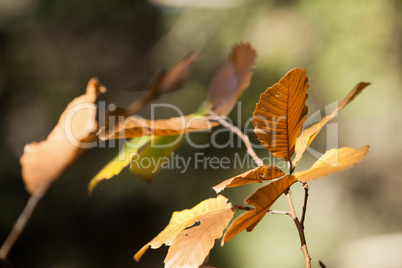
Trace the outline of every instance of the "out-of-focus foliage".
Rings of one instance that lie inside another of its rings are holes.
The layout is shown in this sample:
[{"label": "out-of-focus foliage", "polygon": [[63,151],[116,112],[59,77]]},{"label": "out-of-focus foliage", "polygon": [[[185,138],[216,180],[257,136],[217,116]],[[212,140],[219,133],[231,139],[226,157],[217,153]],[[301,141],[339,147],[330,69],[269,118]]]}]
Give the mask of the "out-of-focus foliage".
[{"label": "out-of-focus foliage", "polygon": [[[172,9],[142,1],[104,1],[21,0],[0,2],[0,148],[0,240],[3,241],[28,198],[22,182],[18,160],[26,143],[45,139],[69,101],[82,93],[82,89],[90,77],[97,76],[110,91],[100,98],[126,106],[146,87],[148,78],[159,69],[169,67],[187,51],[202,50],[203,55],[192,79],[184,90],[163,97],[160,101],[176,104],[186,113],[191,113],[199,100],[207,95],[205,86],[214,71],[223,61],[232,44],[242,40],[250,42],[258,52],[257,68],[249,90],[242,97],[241,113],[234,109],[230,117],[243,127],[255,107],[261,89],[271,85],[292,67],[304,67],[308,70],[311,84],[308,116],[324,103],[329,104],[346,95],[356,81],[370,81],[373,85],[349,107],[345,108],[333,122],[338,124],[340,145],[360,147],[371,144],[370,158],[360,164],[359,173],[351,170],[331,180],[323,180],[312,184],[306,228],[315,232],[307,233],[310,251],[330,267],[350,267],[343,252],[355,250],[353,266],[366,267],[368,243],[350,243],[338,252],[333,252],[334,245],[344,244],[355,239],[374,241],[378,237],[387,242],[369,244],[385,256],[400,244],[402,213],[400,209],[401,167],[400,163],[402,120],[398,115],[402,113],[402,77],[402,6],[399,0],[371,1],[323,1],[311,0],[289,1],[224,1],[237,3],[218,8],[199,9],[186,7]],[[117,149],[93,150],[84,156],[56,182],[39,206],[23,235],[11,253],[10,258],[16,267],[31,267],[33,263],[41,267],[67,266],[72,267],[158,267],[165,253],[161,250],[144,256],[139,266],[128,257],[166,224],[172,210],[180,210],[212,196],[199,188],[212,185],[250,169],[239,166],[234,170],[187,169],[184,177],[178,170],[165,170],[151,187],[123,171],[119,180],[106,182],[88,200],[87,184],[99,169],[99,163],[105,163],[117,153]],[[210,262],[219,267],[264,267],[267,261],[263,257],[267,247],[279,262],[287,258],[289,266],[300,266],[299,242],[293,233],[286,234],[293,226],[286,217],[272,217],[259,223],[259,228],[228,243],[223,250],[216,248]],[[200,150],[207,157],[245,153],[244,148],[235,147],[223,150],[208,148]],[[301,170],[311,166],[317,157],[307,152],[299,165]],[[318,137],[310,146],[319,153],[326,152],[324,138]],[[184,146],[177,152],[184,157],[195,157],[191,146]],[[200,144],[209,141],[209,134],[196,134],[192,140]],[[224,144],[231,134],[222,130],[214,139]],[[395,265],[395,258],[385,258],[380,264]],[[249,124],[249,135],[253,143],[258,143]],[[171,111],[162,111],[166,117],[178,116]],[[145,106],[140,112],[146,117],[150,113]],[[249,251],[242,245],[253,243],[253,250]],[[111,141],[99,145],[123,145]],[[293,191],[296,200],[304,193]],[[171,188],[179,180],[182,188]],[[322,136],[329,135],[324,128]],[[275,208],[282,209],[279,201]]]}]

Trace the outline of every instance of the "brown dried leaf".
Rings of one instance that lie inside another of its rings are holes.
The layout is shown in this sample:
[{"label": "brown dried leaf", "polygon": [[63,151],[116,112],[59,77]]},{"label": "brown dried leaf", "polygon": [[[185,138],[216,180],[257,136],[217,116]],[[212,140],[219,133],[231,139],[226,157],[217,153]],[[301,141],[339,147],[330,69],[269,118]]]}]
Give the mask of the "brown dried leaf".
[{"label": "brown dried leaf", "polygon": [[362,161],[367,155],[369,151],[369,146],[367,145],[357,150],[353,148],[344,147],[339,149],[332,149],[328,151],[314,163],[312,167],[308,170],[300,172],[295,172],[295,177],[300,180],[307,181],[318,179],[333,173],[339,172],[352,167]]},{"label": "brown dried leaf", "polygon": [[363,82],[359,82],[352,90],[335,109],[331,114],[324,117],[321,121],[316,123],[308,128],[303,130],[301,134],[297,138],[295,146],[295,157],[293,160],[293,165],[296,166],[300,160],[305,151],[311,143],[322,128],[332,119],[336,116],[337,112],[343,108],[349,103],[369,85],[370,83]]},{"label": "brown dried leaf", "polygon": [[172,267],[191,267],[198,268],[204,261],[214,244],[215,239],[220,238],[222,235],[223,231],[228,225],[234,214],[230,204],[226,204],[226,206],[222,208],[206,213],[198,219],[197,225],[193,227],[183,230],[174,240],[164,261],[166,268]]},{"label": "brown dried leaf", "polygon": [[234,237],[242,231],[246,229],[248,232],[252,231],[255,227],[265,215],[273,204],[279,197],[283,193],[296,181],[295,176],[287,175],[282,178],[267,185],[259,188],[249,197],[245,201],[246,204],[250,204],[255,206],[255,209],[249,211],[239,216],[229,227],[226,231],[223,239],[222,244],[228,241]]},{"label": "brown dried leaf", "polygon": [[295,143],[297,137],[300,133],[308,110],[305,104],[307,99],[308,79],[305,70],[299,68],[290,71],[277,83],[268,89],[262,94],[254,112],[252,122],[255,128],[255,132],[259,140],[272,155],[278,158],[282,158],[289,161],[294,152]]},{"label": "brown dried leaf", "polygon": [[153,79],[152,79],[144,96],[134,101],[127,109],[119,107],[107,114],[105,120],[105,127],[101,128],[98,134],[99,137],[104,140],[109,138],[115,130],[117,128],[121,128],[121,125],[127,117],[135,113],[145,105],[157,98],[163,94],[175,91],[183,87],[191,72],[194,64],[198,58],[198,53],[190,52],[176,63],[167,71],[158,72]]},{"label": "brown dried leaf", "polygon": [[20,159],[22,167],[22,175],[27,191],[32,194],[47,186],[60,176],[63,171],[87,148],[83,143],[87,143],[95,140],[98,126],[96,119],[96,107],[94,103],[99,94],[105,92],[105,89],[96,78],[92,78],[88,83],[86,93],[70,102],[62,114],[56,126],[48,136],[47,139],[38,143],[34,142],[25,146],[24,153]]},{"label": "brown dried leaf", "polygon": [[231,111],[240,97],[249,85],[252,77],[256,58],[256,53],[250,44],[238,44],[233,47],[230,58],[228,63],[218,70],[212,80],[210,85],[208,101],[212,103],[212,111],[219,115],[228,115]]},{"label": "brown dried leaf", "polygon": [[188,116],[176,117],[168,119],[158,120],[150,120],[137,117],[129,117],[126,119],[124,124],[120,124],[119,128],[108,134],[108,136],[103,136],[104,139],[111,139],[130,138],[144,136],[149,136],[153,135],[158,136],[165,136],[180,135],[189,132],[196,132],[210,129],[218,125],[218,123],[209,121],[205,116],[197,115],[190,115]]},{"label": "brown dried leaf", "polygon": [[227,188],[231,187],[235,187],[247,184],[259,182],[260,183],[266,180],[270,180],[281,177],[286,174],[277,167],[272,165],[264,165],[250,170],[227,180],[226,180],[212,188],[218,193]]},{"label": "brown dried leaf", "polygon": [[[218,216],[221,212],[226,215],[228,209],[232,210],[231,209],[231,204],[227,203],[227,199],[219,194],[216,198],[211,198],[203,201],[191,209],[183,210],[179,212],[174,212],[170,221],[166,228],[153,239],[139,250],[134,257],[135,260],[138,261],[149,247],[154,249],[158,248],[164,244],[170,246],[179,234],[186,228],[190,227],[202,220],[205,215],[212,213],[212,214],[217,213]],[[208,253],[202,259],[200,264],[197,267],[201,265]]]}]

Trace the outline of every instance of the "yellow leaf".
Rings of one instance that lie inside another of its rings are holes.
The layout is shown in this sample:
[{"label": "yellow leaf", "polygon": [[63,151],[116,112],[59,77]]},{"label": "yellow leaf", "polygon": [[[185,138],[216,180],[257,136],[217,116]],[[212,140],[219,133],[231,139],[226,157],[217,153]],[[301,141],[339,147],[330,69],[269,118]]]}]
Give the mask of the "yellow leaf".
[{"label": "yellow leaf", "polygon": [[294,148],[297,136],[300,134],[308,110],[306,105],[308,85],[308,78],[305,70],[300,68],[289,71],[278,83],[267,89],[260,97],[260,101],[257,104],[253,116],[252,122],[255,128],[254,131],[262,145],[274,156],[278,158],[282,158],[289,161],[294,152]]},{"label": "yellow leaf", "polygon": [[284,191],[290,187],[296,180],[295,176],[287,175],[282,178],[267,185],[259,188],[249,197],[245,201],[246,204],[250,204],[255,206],[255,209],[249,211],[239,216],[229,227],[225,233],[224,237],[222,241],[222,245],[234,237],[242,231],[246,229],[248,232],[252,231],[265,215],[274,203]]},{"label": "yellow leaf", "polygon": [[235,187],[251,183],[261,182],[265,180],[270,180],[281,177],[286,174],[277,167],[272,165],[264,165],[250,170],[234,177],[224,181],[221,183],[213,187],[217,194],[226,188]]},{"label": "yellow leaf", "polygon": [[305,151],[311,143],[322,128],[332,119],[336,116],[337,112],[343,108],[349,103],[369,85],[370,83],[363,82],[359,82],[352,90],[335,109],[331,114],[325,117],[320,121],[308,128],[303,130],[301,134],[297,138],[295,148],[295,157],[293,160],[293,165],[296,166],[300,160]]},{"label": "yellow leaf", "polygon": [[224,229],[227,227],[234,214],[230,204],[226,204],[226,206],[206,213],[199,218],[195,226],[184,230],[174,239],[170,247],[167,255],[164,261],[165,263],[165,268],[182,267],[191,267],[198,268],[205,260],[214,244],[214,240],[221,237]]},{"label": "yellow leaf", "polygon": [[55,127],[48,136],[47,139],[38,143],[34,142],[25,146],[24,153],[20,159],[22,170],[22,175],[27,191],[32,194],[51,183],[60,176],[63,171],[78,157],[83,153],[89,144],[83,144],[95,141],[97,138],[95,134],[97,130],[98,126],[96,119],[96,107],[94,104],[98,95],[106,91],[96,78],[92,78],[88,83],[86,93],[70,102],[64,111]]},{"label": "yellow leaf", "polygon": [[253,73],[256,57],[256,53],[250,44],[238,44],[233,47],[230,57],[229,62],[220,69],[217,72],[210,83],[208,100],[212,105],[212,111],[219,115],[228,115],[235,105],[238,99],[249,86]]},{"label": "yellow leaf", "polygon": [[125,143],[123,147],[120,151],[118,155],[105,166],[102,170],[98,172],[94,178],[90,181],[88,189],[89,193],[91,193],[98,183],[103,180],[112,178],[114,176],[119,174],[123,168],[130,164],[130,163],[135,156],[138,156],[140,150],[149,143],[152,137],[140,137],[138,138],[134,138]]},{"label": "yellow leaf", "polygon": [[308,170],[303,171],[294,173],[297,179],[305,181],[315,180],[333,173],[339,172],[352,167],[362,161],[367,155],[369,150],[369,146],[364,146],[358,150],[351,148],[344,147],[339,149],[332,149],[328,151],[314,163],[312,167]]},{"label": "yellow leaf", "polygon": [[[154,249],[158,248],[164,244],[170,246],[175,239],[185,228],[193,226],[198,221],[207,214],[216,212],[217,213],[224,211],[226,212],[228,208],[231,208],[231,204],[227,203],[227,199],[220,195],[216,198],[212,198],[205,200],[197,205],[191,209],[187,209],[179,212],[174,212],[170,221],[163,231],[143,247],[135,254],[134,258],[137,262],[149,247]],[[205,255],[201,262],[205,259],[206,255]]]}]

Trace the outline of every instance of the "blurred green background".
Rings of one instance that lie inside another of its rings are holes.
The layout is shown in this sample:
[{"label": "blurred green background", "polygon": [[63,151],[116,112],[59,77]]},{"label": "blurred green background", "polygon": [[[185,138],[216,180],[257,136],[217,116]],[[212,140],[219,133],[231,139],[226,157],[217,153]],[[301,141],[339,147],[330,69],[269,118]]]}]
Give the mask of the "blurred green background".
[{"label": "blurred green background", "polygon": [[[358,148],[367,144],[372,145],[369,157],[353,169],[311,183],[306,225],[307,241],[314,268],[320,259],[329,267],[402,267],[402,198],[401,194],[402,112],[402,2],[398,0],[322,1],[318,0],[262,1],[186,1],[156,0],[152,2],[135,0],[105,1],[83,0],[77,1],[47,0],[0,0],[0,244],[4,241],[28,198],[21,178],[19,160],[26,143],[45,139],[69,101],[84,92],[87,81],[95,75],[109,90],[101,99],[122,106],[128,105],[140,94],[156,71],[168,67],[191,50],[201,51],[201,56],[184,90],[161,97],[158,103],[173,103],[189,114],[206,98],[209,80],[218,66],[225,62],[233,44],[242,41],[250,42],[257,50],[258,55],[256,72],[249,89],[243,94],[240,112],[235,108],[230,117],[241,129],[252,114],[261,93],[294,67],[306,67],[310,81],[308,105],[310,114],[342,98],[361,80],[373,83],[352,104],[340,112],[334,123],[338,123],[339,145]],[[178,170],[163,170],[150,185],[125,170],[116,178],[100,183],[90,198],[87,194],[87,183],[117,152],[119,148],[103,148],[89,151],[54,183],[39,205],[9,257],[11,263],[16,267],[161,267],[167,247],[148,251],[139,264],[132,260],[132,255],[166,226],[172,212],[192,207],[204,199],[216,196],[210,187],[245,170],[240,169],[216,170],[190,169],[184,175]],[[297,231],[290,218],[277,215],[267,215],[252,233],[242,233],[222,248],[217,244],[211,252],[210,265],[233,268],[304,267]],[[194,149],[185,144],[177,152],[180,156],[193,157],[195,152],[221,157],[246,154],[244,146],[221,149]],[[229,189],[222,193],[237,204],[252,193],[256,186],[246,186],[239,189]],[[297,183],[293,188],[295,207],[301,208],[304,191]],[[315,150],[324,153],[326,131],[311,145]],[[307,153],[297,170],[310,167],[316,158]],[[194,141],[210,142],[210,133],[192,134]],[[223,130],[216,138],[223,143],[230,138],[230,134]],[[286,210],[286,203],[280,200],[273,208]],[[149,116],[149,105],[141,110],[140,115]],[[256,150],[261,157],[269,155],[263,150]],[[255,134],[249,132],[250,138],[256,143]]]}]

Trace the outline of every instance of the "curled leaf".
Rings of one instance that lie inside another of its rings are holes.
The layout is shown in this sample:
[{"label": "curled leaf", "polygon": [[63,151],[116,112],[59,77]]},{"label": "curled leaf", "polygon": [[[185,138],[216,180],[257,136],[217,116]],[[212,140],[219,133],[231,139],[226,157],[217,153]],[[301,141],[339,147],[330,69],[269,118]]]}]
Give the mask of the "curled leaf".
[{"label": "curled leaf", "polygon": [[124,119],[140,110],[145,105],[162,95],[179,89],[183,87],[191,72],[194,64],[198,58],[198,53],[190,52],[175,64],[167,71],[162,71],[156,74],[154,78],[151,81],[144,95],[130,104],[128,108],[124,108],[118,107],[113,111],[106,114],[105,122],[105,126],[100,129],[98,136],[102,139],[108,139],[116,130],[121,128],[120,124],[124,123]]},{"label": "curled leaf", "polygon": [[250,44],[239,44],[233,47],[228,63],[218,70],[210,83],[208,100],[212,105],[212,111],[219,115],[228,115],[231,111],[240,97],[249,85],[253,74],[254,64],[255,66],[256,53]]},{"label": "curled leaf", "polygon": [[274,156],[278,158],[282,158],[289,161],[294,152],[295,143],[297,137],[300,133],[308,110],[305,104],[307,99],[308,79],[305,70],[300,68],[289,71],[278,83],[267,89],[260,97],[260,101],[257,104],[253,116],[252,122],[255,128],[254,131],[262,145]]},{"label": "curled leaf", "polygon": [[[160,233],[153,239],[143,247],[135,254],[134,259],[138,262],[142,256],[149,247],[154,249],[158,248],[164,244],[170,246],[172,243],[181,232],[187,228],[193,226],[195,223],[203,221],[203,217],[213,221],[213,217],[207,215],[212,215],[222,216],[226,219],[225,214],[227,217],[228,209],[232,210],[231,209],[231,204],[227,203],[227,199],[220,195],[215,198],[211,198],[203,201],[191,209],[183,210],[179,212],[174,212],[171,218],[169,223],[161,233]],[[201,259],[201,263],[197,267],[201,265],[208,253]],[[187,229],[189,230],[196,227],[194,227]]]},{"label": "curled leaf", "polygon": [[369,146],[367,145],[357,150],[353,148],[344,147],[339,149],[332,149],[328,151],[314,163],[312,167],[308,170],[303,171],[294,173],[297,179],[305,181],[315,180],[333,173],[339,172],[352,167],[362,161],[367,155],[369,151]]},{"label": "curled leaf", "polygon": [[287,175],[265,186],[259,188],[249,197],[245,201],[246,204],[250,204],[255,206],[255,209],[248,211],[237,217],[233,223],[229,227],[226,231],[223,239],[222,244],[228,241],[245,229],[249,232],[253,230],[257,224],[258,224],[281,194],[285,192],[296,180],[295,176]]},{"label": "curled leaf", "polygon": [[265,180],[270,180],[281,177],[286,174],[277,167],[272,165],[264,165],[250,170],[227,180],[226,180],[219,184],[213,187],[217,194],[226,188],[231,187],[235,187],[251,183],[261,182]]},{"label": "curled leaf", "polygon": [[326,116],[316,123],[308,128],[303,130],[301,134],[297,138],[295,148],[295,157],[293,160],[293,165],[296,166],[300,160],[305,151],[314,139],[319,132],[329,121],[335,117],[338,111],[342,109],[367,87],[370,83],[363,82],[359,82],[345,98],[339,104],[331,114]]},{"label": "curled leaf", "polygon": [[103,139],[113,139],[130,138],[144,136],[166,136],[181,135],[188,132],[196,132],[210,129],[219,124],[209,121],[205,116],[197,115],[190,115],[188,116],[174,117],[169,119],[159,120],[150,120],[137,117],[129,117],[126,119],[124,124],[120,124],[118,128],[115,129],[106,136],[100,137]]},{"label": "curled leaf", "polygon": [[27,191],[31,194],[33,194],[51,183],[60,176],[63,171],[86,149],[91,147],[90,143],[96,140],[96,133],[98,126],[96,119],[96,107],[94,104],[98,95],[106,90],[95,77],[88,82],[86,93],[70,102],[62,114],[57,124],[45,140],[38,143],[34,142],[25,146],[24,153],[20,159],[22,170],[22,175]]}]

